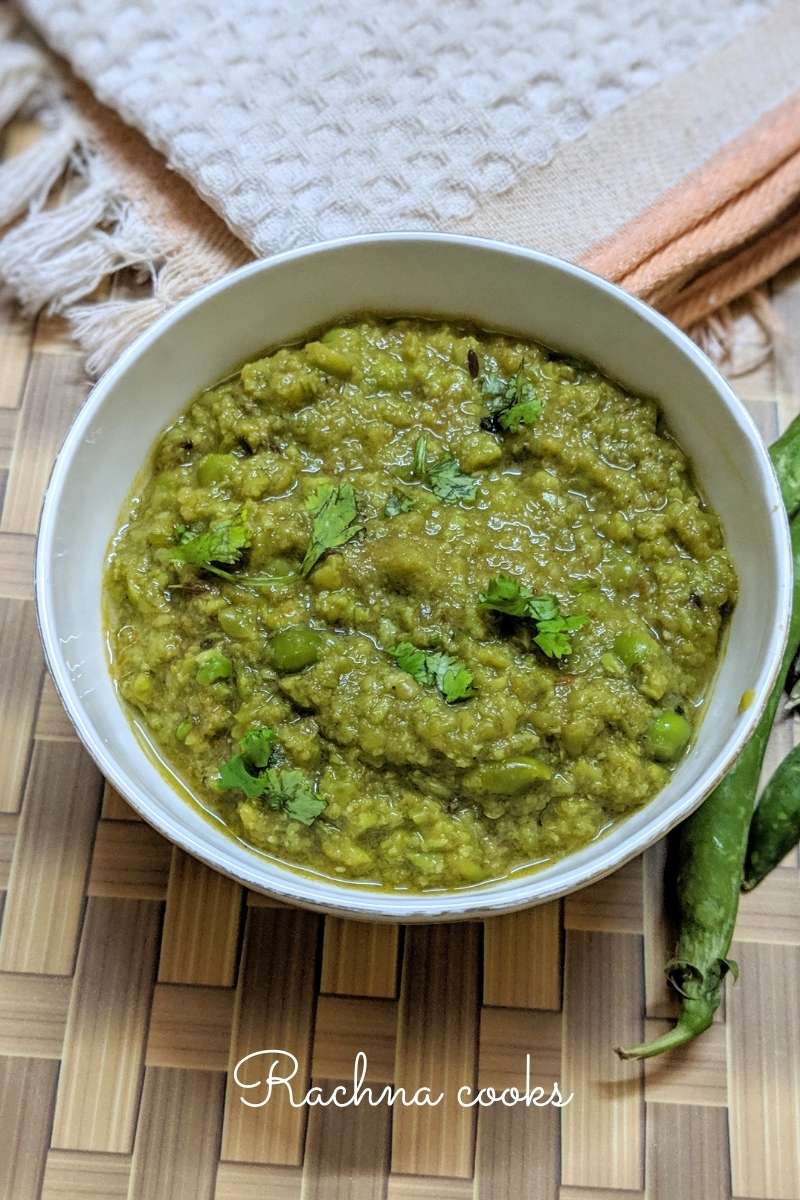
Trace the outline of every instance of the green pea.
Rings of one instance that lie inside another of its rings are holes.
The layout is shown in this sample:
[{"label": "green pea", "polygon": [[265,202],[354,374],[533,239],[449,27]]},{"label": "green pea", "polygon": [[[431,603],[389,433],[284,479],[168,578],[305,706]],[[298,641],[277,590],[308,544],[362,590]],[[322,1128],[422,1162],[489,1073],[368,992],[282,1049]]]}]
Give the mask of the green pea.
[{"label": "green pea", "polygon": [[673,711],[666,710],[654,717],[649,726],[647,733],[647,741],[649,752],[656,760],[666,762],[675,760],[681,753],[691,737],[692,729],[685,717]]},{"label": "green pea", "polygon": [[229,678],[232,674],[232,663],[227,657],[218,651],[211,649],[197,656],[198,669],[196,679],[202,685],[208,685],[219,680]]},{"label": "green pea", "polygon": [[233,607],[228,607],[220,611],[217,615],[218,622],[224,633],[233,638],[245,640],[253,638],[256,632],[255,625],[250,613]]},{"label": "green pea", "polygon": [[187,717],[179,723],[175,730],[175,738],[182,743],[186,738],[192,727],[192,723],[191,719]]},{"label": "green pea", "polygon": [[641,663],[650,655],[657,645],[653,638],[646,634],[635,630],[631,630],[617,636],[614,642],[614,651],[618,657],[629,668]]},{"label": "green pea", "polygon": [[486,764],[475,768],[464,777],[464,784],[471,792],[499,796],[516,796],[526,791],[536,784],[548,780],[552,777],[552,770],[543,762],[536,758],[523,756],[503,762]]},{"label": "green pea", "polygon": [[283,557],[276,557],[269,562],[268,567],[265,572],[272,576],[279,578],[296,574],[296,564]]},{"label": "green pea", "polygon": [[202,458],[197,467],[197,478],[200,485],[206,487],[226,479],[236,464],[236,459],[232,454],[210,453]]},{"label": "green pea", "polygon": [[274,666],[279,671],[292,673],[298,671],[318,661],[324,641],[319,633],[306,626],[293,626],[274,635],[270,642]]},{"label": "green pea", "polygon": [[135,677],[131,685],[131,689],[135,698],[139,700],[145,700],[149,698],[153,689],[153,676],[148,672],[140,672]]},{"label": "green pea", "polygon": [[327,373],[342,378],[349,378],[352,374],[354,365],[352,359],[346,354],[327,344],[320,342],[308,342],[304,348],[307,358],[316,366]]}]

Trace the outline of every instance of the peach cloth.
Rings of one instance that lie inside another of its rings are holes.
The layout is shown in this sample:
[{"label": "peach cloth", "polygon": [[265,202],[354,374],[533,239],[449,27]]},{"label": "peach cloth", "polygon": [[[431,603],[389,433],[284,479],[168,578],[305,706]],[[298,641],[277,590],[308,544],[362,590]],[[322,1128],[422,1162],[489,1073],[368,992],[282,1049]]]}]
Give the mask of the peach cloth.
[{"label": "peach cloth", "polygon": [[678,323],[689,328],[726,303],[759,284],[800,255],[800,213],[796,212],[800,196],[800,91],[752,127],[637,218],[582,258],[584,265],[659,306]]},{"label": "peach cloth", "polygon": [[[593,121],[583,134],[563,143],[547,162],[520,169],[513,186],[476,194],[469,213],[428,226],[520,243],[580,262],[661,308],[681,326],[691,329],[732,300],[757,286],[800,254],[800,91],[796,91],[800,43],[798,0],[771,0],[762,6],[765,16],[677,75],[666,78]],[[13,17],[0,0],[0,123],[32,99],[47,132],[40,144],[0,168],[0,276],[28,307],[64,311],[86,352],[89,372],[101,372],[135,336],[178,300],[263,251],[255,239],[241,240],[222,219],[225,196],[207,205],[185,165],[162,154],[41,46],[34,46],[28,29],[15,34]],[[144,292],[98,292],[98,284],[125,266],[137,267],[149,283]],[[22,0],[28,12],[50,12],[49,0]],[[71,21],[68,0],[59,0],[54,9]],[[67,187],[59,185],[66,167]]]}]

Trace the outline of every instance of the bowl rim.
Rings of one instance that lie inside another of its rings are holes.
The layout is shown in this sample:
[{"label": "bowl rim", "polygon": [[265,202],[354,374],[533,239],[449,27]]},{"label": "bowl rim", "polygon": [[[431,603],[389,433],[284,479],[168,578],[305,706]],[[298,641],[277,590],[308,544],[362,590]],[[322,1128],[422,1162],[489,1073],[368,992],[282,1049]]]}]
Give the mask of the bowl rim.
[{"label": "bowl rim", "polygon": [[[34,595],[36,619],[47,667],[57,693],[80,740],[102,774],[144,820],[174,844],[212,868],[253,891],[321,913],[371,921],[411,923],[470,920],[512,912],[551,901],[601,880],[647,849],[694,811],[734,764],[759,721],[777,676],[788,636],[793,574],[788,521],[771,458],[750,414],[710,359],[685,333],[647,303],[591,271],[553,255],[495,239],[445,233],[404,231],[346,236],[298,247],[249,263],[205,285],[167,311],[133,341],[97,381],[69,427],[55,459],[43,497],[35,544]],[[252,852],[252,873],[152,807],[147,794],[117,764],[75,695],[61,651],[53,612],[49,570],[58,502],[83,433],[123,375],[150,347],[187,314],[244,279],[297,259],[368,244],[412,242],[475,247],[545,265],[582,280],[628,307],[677,347],[707,379],[755,451],[760,464],[777,552],[777,606],[769,648],[769,670],[742,721],[733,730],[713,772],[709,769],[667,812],[647,824],[621,847],[603,852],[603,836],[597,838],[598,856],[579,868],[567,869],[571,855],[564,856],[565,872],[537,888],[537,871],[517,875],[519,890],[507,898],[492,889],[492,881],[470,888],[425,892],[383,891],[308,873],[270,859],[285,881],[282,886],[257,878],[258,852]],[[368,894],[372,904],[361,903]]]}]

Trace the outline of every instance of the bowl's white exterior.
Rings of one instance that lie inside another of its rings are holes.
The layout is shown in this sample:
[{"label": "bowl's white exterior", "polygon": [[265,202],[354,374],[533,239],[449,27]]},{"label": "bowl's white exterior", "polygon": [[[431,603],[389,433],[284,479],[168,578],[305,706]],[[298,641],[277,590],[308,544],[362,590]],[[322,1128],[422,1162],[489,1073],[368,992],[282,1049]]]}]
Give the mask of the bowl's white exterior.
[{"label": "bowl's white exterior", "polygon": [[[145,819],[189,853],[256,890],[299,904],[352,917],[409,921],[450,920],[505,912],[562,895],[606,874],[648,846],[694,809],[732,762],[758,719],[776,672],[786,638],[791,588],[791,562],[787,525],[774,473],[758,433],[740,402],[699,349],[666,320],[616,287],[574,266],[522,248],[453,236],[401,234],[346,239],[295,251],[246,267],[199,292],[152,326],[98,383],[65,440],[45,498],[36,557],[36,593],[41,634],[53,679],[77,731],[103,773]],[[544,870],[467,890],[424,894],[388,893],[320,879],[287,870],[247,850],[202,817],[170,787],[137,742],[111,684],[104,645],[100,602],[103,561],[121,506],[159,431],[185,406],[190,396],[263,347],[292,341],[309,329],[359,311],[468,318],[479,325],[525,335],[591,360],[635,391],[656,396],[684,450],[690,455],[705,493],[721,517],[742,585],[724,658],[695,747],[657,798],[602,838]],[[742,715],[736,709],[745,689],[754,689],[754,700]]]}]

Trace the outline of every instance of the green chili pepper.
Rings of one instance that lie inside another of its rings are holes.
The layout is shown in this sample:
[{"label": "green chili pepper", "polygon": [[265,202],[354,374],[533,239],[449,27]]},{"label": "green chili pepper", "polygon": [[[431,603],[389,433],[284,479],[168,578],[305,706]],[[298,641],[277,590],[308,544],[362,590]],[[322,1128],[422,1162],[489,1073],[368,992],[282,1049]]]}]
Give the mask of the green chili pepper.
[{"label": "green chili pepper", "polygon": [[791,518],[800,508],[800,415],[798,415],[779,438],[770,446],[769,451],[779,482],[785,506]]},{"label": "green chili pepper", "polygon": [[763,792],[750,827],[744,876],[743,891],[750,891],[775,868],[800,840],[800,745],[797,745],[781,762]]},{"label": "green chili pepper", "polygon": [[734,767],[678,831],[678,860],[680,864],[675,883],[680,932],[674,959],[666,967],[669,981],[680,996],[680,1012],[675,1027],[650,1043],[616,1051],[623,1059],[637,1059],[655,1056],[688,1042],[708,1028],[720,1003],[723,979],[736,966],[727,958],[736,919],[748,834],[764,755],[786,677],[800,647],[800,516],[791,522],[792,549],[795,581],[788,642],[777,679],[764,713]]},{"label": "green chili pepper", "polygon": [[[785,856],[800,840],[800,749],[794,748],[778,767],[765,789],[752,820],[749,836],[743,890],[748,891],[755,887]],[[792,514],[800,508],[800,416],[797,416],[770,449],[787,510]]]}]

